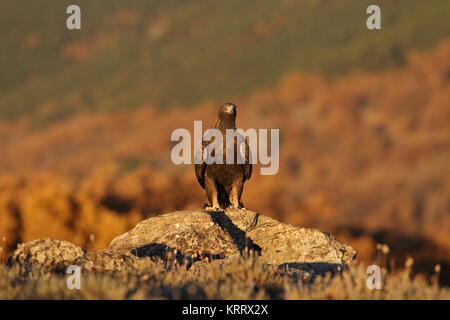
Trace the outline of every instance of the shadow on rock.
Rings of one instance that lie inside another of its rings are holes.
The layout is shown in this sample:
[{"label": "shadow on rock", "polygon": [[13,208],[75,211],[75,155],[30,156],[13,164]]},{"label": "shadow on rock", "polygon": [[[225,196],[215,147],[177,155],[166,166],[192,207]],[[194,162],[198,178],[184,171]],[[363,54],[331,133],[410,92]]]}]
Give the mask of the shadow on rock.
[{"label": "shadow on rock", "polygon": [[[254,243],[252,239],[246,236],[246,232],[235,225],[229,217],[222,211],[207,211],[211,218],[213,222],[220,226],[221,229],[229,234],[232,238],[241,255],[245,252],[252,252],[257,255],[261,255],[261,247]],[[256,215],[256,222],[257,224],[258,215]]]},{"label": "shadow on rock", "polygon": [[156,243],[145,245],[131,250],[131,253],[139,258],[148,257],[154,260],[156,259],[160,259],[164,262],[166,267],[171,267],[176,263],[181,265],[185,265],[189,269],[193,263],[202,260],[212,261],[218,259],[224,259],[225,257],[221,255],[200,252],[192,254],[183,254],[176,249],[164,244]]}]

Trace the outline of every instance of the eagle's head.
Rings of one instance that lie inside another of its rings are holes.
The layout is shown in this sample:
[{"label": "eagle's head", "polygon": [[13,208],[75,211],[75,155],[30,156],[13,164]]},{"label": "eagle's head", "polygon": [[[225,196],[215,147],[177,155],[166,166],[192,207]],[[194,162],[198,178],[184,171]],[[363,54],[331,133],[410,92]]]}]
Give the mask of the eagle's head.
[{"label": "eagle's head", "polygon": [[234,121],[236,117],[236,105],[232,103],[224,103],[220,108],[218,114],[220,120],[232,120]]}]

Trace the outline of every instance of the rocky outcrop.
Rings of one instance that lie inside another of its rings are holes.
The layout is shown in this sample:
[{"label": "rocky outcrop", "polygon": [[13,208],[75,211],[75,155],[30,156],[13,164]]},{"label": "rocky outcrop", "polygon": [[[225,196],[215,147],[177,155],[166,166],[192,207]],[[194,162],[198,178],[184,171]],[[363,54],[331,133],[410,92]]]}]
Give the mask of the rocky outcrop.
[{"label": "rocky outcrop", "polygon": [[224,258],[241,254],[250,250],[259,256],[264,262],[281,267],[299,268],[308,272],[321,273],[328,270],[337,271],[351,262],[357,254],[354,249],[337,241],[333,236],[315,229],[304,228],[282,223],[276,220],[248,210],[228,210],[224,212],[210,212],[203,210],[185,210],[162,215],[142,221],[133,229],[115,238],[110,244],[109,248],[114,251],[121,252],[132,252],[140,257],[147,256],[154,256],[165,257],[168,252],[176,252],[177,258],[192,261],[206,257],[213,259]]},{"label": "rocky outcrop", "polygon": [[70,242],[51,239],[39,239],[24,243],[19,244],[17,249],[12,256],[9,257],[7,264],[9,267],[15,266],[19,268],[22,275],[30,273],[31,271],[39,269],[40,272],[44,273],[50,271],[61,273],[65,272],[68,266],[78,263],[83,258],[85,253],[83,249]]},{"label": "rocky outcrop", "polygon": [[273,219],[248,210],[228,210],[224,212],[210,212],[203,210],[186,210],[161,215],[142,221],[133,229],[113,239],[108,248],[103,250],[86,252],[70,242],[50,239],[41,239],[21,244],[13,255],[9,258],[8,265],[16,265],[25,273],[37,266],[48,271],[63,272],[70,264],[77,264],[85,269],[100,272],[131,269],[135,268],[142,262],[144,257],[157,258],[165,260],[172,259],[182,263],[187,262],[188,267],[199,260],[208,261],[242,255],[253,254],[259,257],[263,262],[283,268],[288,267],[319,275],[329,270],[336,272],[349,264],[356,257],[356,252],[349,246],[340,243],[333,236],[315,229],[304,228],[282,223]]},{"label": "rocky outcrop", "polygon": [[51,273],[61,274],[65,274],[67,269],[71,265],[76,265],[82,268],[83,271],[94,271],[100,273],[111,271],[118,271],[129,270],[139,267],[142,261],[134,255],[114,252],[108,249],[96,251],[85,251],[80,247],[70,242],[54,239],[44,238],[24,243],[19,245],[17,250],[8,259],[7,266],[17,268],[19,274],[25,276],[33,275],[40,276]]}]

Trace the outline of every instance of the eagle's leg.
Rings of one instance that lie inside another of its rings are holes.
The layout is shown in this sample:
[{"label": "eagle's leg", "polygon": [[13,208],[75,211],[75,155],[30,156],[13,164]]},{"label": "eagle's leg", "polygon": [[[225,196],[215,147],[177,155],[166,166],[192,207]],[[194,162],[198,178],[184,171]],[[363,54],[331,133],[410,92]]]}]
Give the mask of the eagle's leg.
[{"label": "eagle's leg", "polygon": [[205,182],[205,187],[208,205],[213,205],[211,206],[213,207],[208,207],[204,208],[207,210],[220,211],[219,201],[218,200],[218,193],[216,184],[214,180],[209,177],[206,177]]},{"label": "eagle's leg", "polygon": [[236,179],[233,184],[229,194],[230,207],[234,209],[241,209],[242,207],[241,197],[243,189],[243,182],[241,178],[240,179]]}]

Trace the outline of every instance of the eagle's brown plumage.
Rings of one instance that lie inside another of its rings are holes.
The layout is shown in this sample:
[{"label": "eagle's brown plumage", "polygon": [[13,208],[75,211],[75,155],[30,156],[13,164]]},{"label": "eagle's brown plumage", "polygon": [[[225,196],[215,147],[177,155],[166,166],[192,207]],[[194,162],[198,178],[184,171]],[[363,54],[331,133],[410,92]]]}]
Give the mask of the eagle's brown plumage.
[{"label": "eagle's brown plumage", "polygon": [[[195,164],[195,171],[198,182],[206,192],[205,208],[217,210],[229,207],[235,208],[244,207],[241,198],[244,182],[250,179],[252,172],[252,165],[249,160],[250,156],[250,150],[247,142],[244,138],[245,148],[245,160],[243,164],[238,164],[237,159],[238,153],[241,151],[236,140],[234,142],[234,164],[226,164],[226,129],[236,129],[235,121],[236,117],[236,106],[231,103],[226,103],[220,107],[218,116],[213,127],[221,131],[223,138],[223,164],[206,164],[204,160],[199,164]],[[202,144],[201,153],[211,142],[205,140]]]}]

